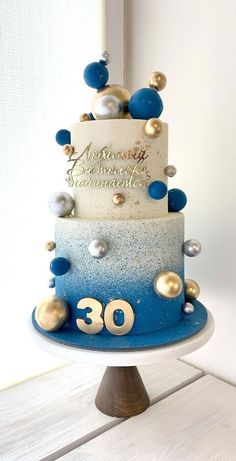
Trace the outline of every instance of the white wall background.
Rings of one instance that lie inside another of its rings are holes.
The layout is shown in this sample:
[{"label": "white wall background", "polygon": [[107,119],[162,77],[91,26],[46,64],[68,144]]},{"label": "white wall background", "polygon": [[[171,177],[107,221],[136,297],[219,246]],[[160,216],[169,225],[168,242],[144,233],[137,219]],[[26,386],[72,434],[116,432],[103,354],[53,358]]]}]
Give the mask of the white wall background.
[{"label": "white wall background", "polygon": [[[45,241],[53,237],[54,219],[47,210],[47,200],[53,191],[65,189],[64,175],[65,161],[54,139],[54,133],[61,127],[68,128],[88,107],[93,90],[89,90],[82,81],[82,71],[86,64],[97,57],[100,50],[98,35],[98,0],[11,0],[1,0],[0,80],[1,102],[0,124],[1,168],[1,265],[1,330],[0,339],[1,369],[0,386],[4,386],[59,365],[63,362],[45,353],[33,344],[28,334],[27,325],[29,315],[36,302],[47,294],[48,265],[51,257],[43,248]],[[236,344],[234,332],[236,321],[234,294],[236,280],[234,266],[235,256],[235,144],[234,140],[236,97],[235,85],[236,77],[235,51],[236,35],[234,24],[236,19],[236,3],[232,0],[125,0],[125,76],[127,85],[131,91],[147,85],[149,72],[160,69],[168,76],[168,86],[162,93],[164,104],[163,120],[168,121],[170,130],[169,149],[170,163],[176,164],[179,173],[170,182],[171,186],[179,187],[186,191],[189,201],[185,209],[186,223],[186,238],[195,237],[202,242],[204,252],[197,258],[186,258],[186,276],[198,280],[202,290],[201,301],[213,312],[216,322],[215,336],[205,347],[183,359],[236,384],[236,371],[233,361]],[[108,30],[109,44],[113,59],[111,66],[111,82],[122,83],[123,71],[123,0],[109,0]]]},{"label": "white wall background", "polygon": [[161,70],[167,75],[168,81],[167,88],[161,93],[164,103],[163,120],[169,123],[169,162],[177,165],[178,173],[175,178],[169,180],[169,186],[182,188],[188,195],[188,204],[184,210],[186,226],[186,238],[196,238],[202,243],[203,251],[198,258],[186,258],[186,277],[194,279],[199,282],[201,289],[200,299],[214,314],[216,325],[215,335],[207,345],[183,359],[236,384],[236,370],[235,363],[236,341],[235,331],[236,321],[236,305],[235,301],[236,275],[235,263],[236,255],[236,214],[235,210],[236,196],[235,180],[236,160],[235,126],[236,122],[236,1],[230,0],[126,0],[126,82],[131,90],[147,85],[149,72],[153,70]]}]

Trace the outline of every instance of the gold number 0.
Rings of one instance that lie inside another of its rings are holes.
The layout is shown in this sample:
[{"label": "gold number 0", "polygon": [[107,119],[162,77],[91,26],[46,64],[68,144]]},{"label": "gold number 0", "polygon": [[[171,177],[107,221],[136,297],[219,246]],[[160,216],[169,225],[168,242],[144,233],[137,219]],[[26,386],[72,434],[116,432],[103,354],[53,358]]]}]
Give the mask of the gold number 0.
[{"label": "gold number 0", "polygon": [[[127,301],[120,299],[116,299],[109,302],[106,307],[104,311],[104,321],[101,316],[102,314],[102,304],[97,300],[93,298],[83,298],[78,302],[77,306],[80,310],[89,307],[93,310],[89,313],[87,313],[87,317],[93,321],[89,324],[87,324],[84,319],[77,319],[76,323],[79,329],[85,333],[90,334],[97,334],[103,329],[104,325],[111,334],[116,335],[125,335],[132,329],[134,321],[134,314],[133,310],[131,306]],[[114,312],[119,309],[123,311],[124,315],[124,323],[120,326],[116,325],[114,321]]]}]

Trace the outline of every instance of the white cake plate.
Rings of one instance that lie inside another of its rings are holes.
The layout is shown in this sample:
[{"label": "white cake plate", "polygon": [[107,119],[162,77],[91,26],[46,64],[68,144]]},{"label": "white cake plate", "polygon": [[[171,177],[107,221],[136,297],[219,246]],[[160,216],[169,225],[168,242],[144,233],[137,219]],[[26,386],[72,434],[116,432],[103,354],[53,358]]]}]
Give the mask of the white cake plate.
[{"label": "white cake plate", "polygon": [[138,371],[137,366],[141,365],[154,364],[163,361],[181,357],[193,352],[207,343],[213,334],[214,330],[214,318],[208,310],[208,320],[203,329],[196,334],[184,340],[177,342],[172,345],[136,351],[96,351],[67,346],[50,340],[40,334],[33,326],[30,321],[30,329],[32,340],[41,348],[47,352],[71,361],[75,361],[89,364],[106,365],[107,368],[99,388],[95,402],[98,408],[103,412],[111,416],[126,417],[137,415],[146,409],[149,405],[149,399],[145,388]]}]

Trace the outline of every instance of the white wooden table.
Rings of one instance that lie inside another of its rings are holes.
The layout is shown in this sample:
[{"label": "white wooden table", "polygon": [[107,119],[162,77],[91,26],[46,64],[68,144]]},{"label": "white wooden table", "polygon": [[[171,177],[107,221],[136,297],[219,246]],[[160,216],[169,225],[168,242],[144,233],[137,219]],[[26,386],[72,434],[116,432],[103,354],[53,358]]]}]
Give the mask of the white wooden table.
[{"label": "white wooden table", "polygon": [[98,386],[105,368],[90,365],[70,364],[31,380],[17,385],[0,393],[0,460],[15,461],[46,461],[58,459],[65,461],[100,461],[142,460],[153,461],[236,461],[236,388],[210,375],[203,376],[203,372],[179,360],[173,360],[139,368],[151,400],[151,407],[141,415],[125,420],[107,416],[99,412],[95,406],[94,401]]}]

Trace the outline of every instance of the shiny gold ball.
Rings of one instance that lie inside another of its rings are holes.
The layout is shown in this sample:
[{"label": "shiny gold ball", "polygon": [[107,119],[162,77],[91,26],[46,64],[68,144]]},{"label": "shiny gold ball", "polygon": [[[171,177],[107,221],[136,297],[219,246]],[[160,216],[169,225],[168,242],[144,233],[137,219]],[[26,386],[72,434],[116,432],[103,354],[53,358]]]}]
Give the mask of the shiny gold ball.
[{"label": "shiny gold ball", "polygon": [[89,121],[90,121],[90,118],[88,114],[86,113],[85,113],[81,115],[80,118],[80,122]]},{"label": "shiny gold ball", "polygon": [[64,300],[54,295],[44,298],[37,306],[35,312],[35,317],[36,321],[41,328],[47,331],[56,331],[64,325],[68,318],[68,307]]},{"label": "shiny gold ball", "polygon": [[186,301],[191,301],[198,298],[200,294],[200,288],[197,282],[191,279],[186,279],[185,282],[185,297]]},{"label": "shiny gold ball", "polygon": [[159,119],[155,118],[148,119],[144,126],[144,131],[146,136],[152,139],[156,138],[160,136],[162,132],[162,123]]},{"label": "shiny gold ball", "polygon": [[68,156],[72,155],[74,151],[74,147],[70,144],[65,144],[62,149],[63,153]]},{"label": "shiny gold ball", "polygon": [[158,295],[164,298],[171,299],[175,298],[181,293],[183,285],[180,277],[177,273],[170,271],[164,271],[159,273],[158,273],[154,281],[154,289]]},{"label": "shiny gold ball", "polygon": [[45,244],[45,249],[48,251],[53,251],[55,249],[55,245],[56,246],[54,241],[47,241]]},{"label": "shiny gold ball", "polygon": [[149,86],[150,88],[154,88],[155,90],[160,91],[164,89],[166,85],[167,81],[166,77],[163,73],[158,71],[155,71],[151,73],[149,80]]},{"label": "shiny gold ball", "polygon": [[120,205],[124,203],[125,199],[124,195],[120,193],[117,193],[113,195],[112,200],[115,206],[116,205]]},{"label": "shiny gold ball", "polygon": [[127,118],[131,118],[127,108],[131,96],[129,91],[124,87],[120,85],[116,84],[111,84],[113,85],[108,85],[103,87],[96,92],[93,98],[92,103],[92,112],[95,118],[96,118],[96,110],[95,106],[97,101],[102,97],[107,95],[111,95],[116,97],[119,101],[121,105],[121,112],[120,112],[118,117],[117,118],[123,119]]}]

